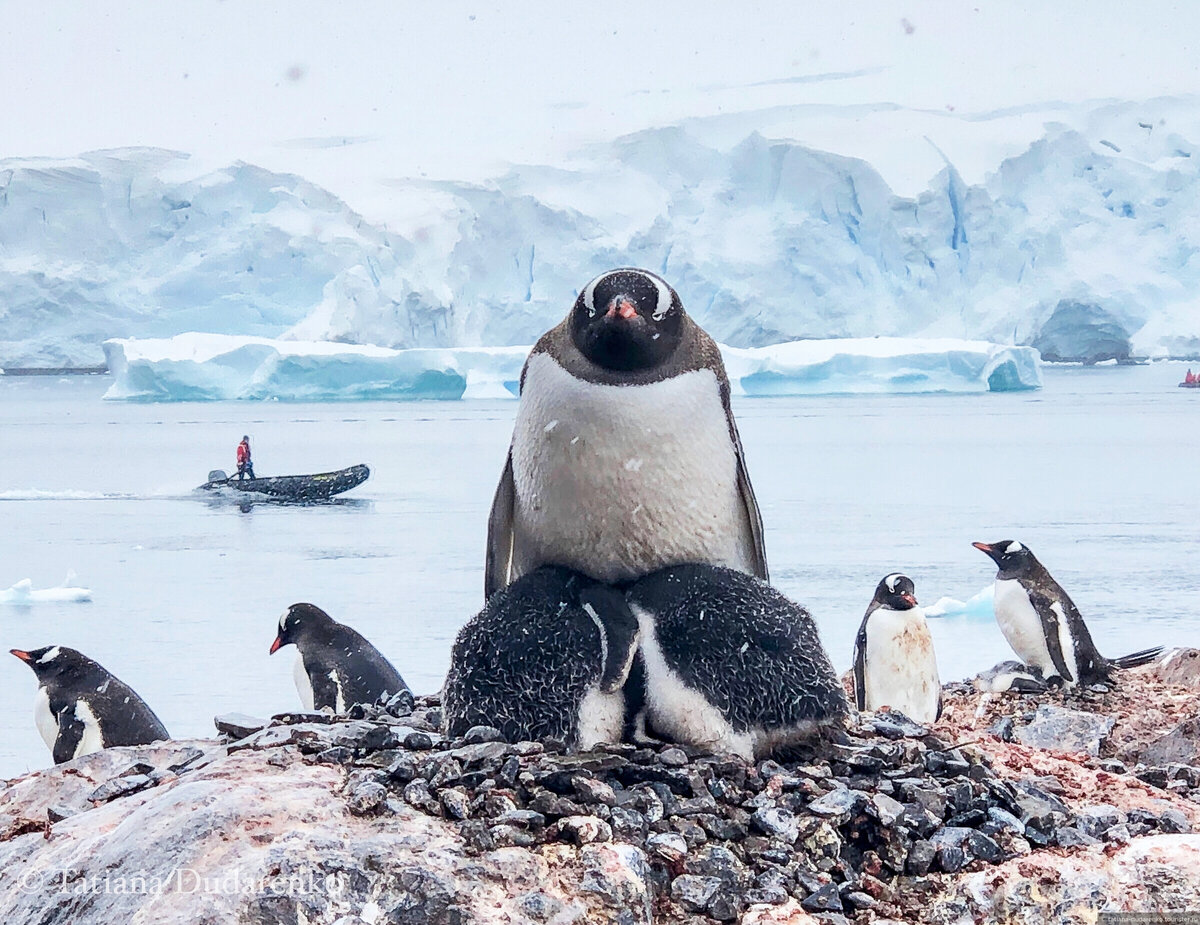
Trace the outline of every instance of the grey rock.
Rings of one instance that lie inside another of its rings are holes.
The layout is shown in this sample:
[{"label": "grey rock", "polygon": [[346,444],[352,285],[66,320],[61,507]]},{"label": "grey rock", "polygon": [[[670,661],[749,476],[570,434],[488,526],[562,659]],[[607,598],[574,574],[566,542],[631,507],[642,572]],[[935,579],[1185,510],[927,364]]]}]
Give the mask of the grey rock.
[{"label": "grey rock", "polygon": [[105,802],[151,787],[155,783],[154,779],[147,774],[134,774],[115,778],[104,783],[92,790],[87,799],[93,802]]},{"label": "grey rock", "polygon": [[471,815],[470,800],[465,790],[456,787],[443,789],[437,795],[446,817],[455,820],[465,820]]},{"label": "grey rock", "polygon": [[463,740],[466,745],[488,742],[503,742],[503,736],[497,728],[490,726],[472,726],[463,736]]},{"label": "grey rock", "polygon": [[999,807],[991,807],[988,811],[988,820],[1000,829],[1005,829],[1018,834],[1023,834],[1025,826],[1021,820],[1011,813]]},{"label": "grey rock", "polygon": [[658,754],[658,762],[667,767],[682,767],[688,764],[689,760],[687,755],[682,749],[675,747],[665,749]]},{"label": "grey rock", "polygon": [[1162,832],[1170,834],[1184,834],[1192,832],[1192,826],[1182,812],[1172,808],[1164,811],[1159,818],[1159,827]]},{"label": "grey rock", "polygon": [[925,876],[930,872],[937,853],[935,846],[928,840],[920,839],[913,842],[906,860],[906,873],[915,876]]},{"label": "grey rock", "polygon": [[750,815],[750,826],[765,835],[778,838],[788,844],[794,844],[799,836],[799,827],[795,814],[785,809],[770,808],[757,810]]},{"label": "grey rock", "polygon": [[827,883],[803,899],[800,904],[803,910],[810,913],[843,912],[842,900],[836,886],[832,883]]},{"label": "grey rock", "polygon": [[228,735],[235,740],[241,739],[260,731],[268,726],[269,720],[235,712],[221,715],[214,717],[214,723],[218,733]]},{"label": "grey rock", "polygon": [[885,826],[892,826],[904,812],[904,806],[898,801],[884,793],[874,793],[871,798],[869,808],[873,810],[880,823]]},{"label": "grey rock", "polygon": [[360,816],[377,815],[384,810],[388,794],[387,789],[380,784],[372,781],[367,781],[360,784],[351,792],[348,802],[349,809],[352,814]]},{"label": "grey rock", "polygon": [[1060,847],[1073,847],[1098,844],[1099,839],[1086,834],[1076,827],[1070,826],[1063,826],[1053,830],[1053,842]]},{"label": "grey rock", "polygon": [[1115,718],[1084,711],[1067,709],[1047,704],[1038,707],[1032,722],[1025,726],[1015,730],[1014,736],[1021,743],[1035,747],[1062,752],[1081,752],[1094,757],[1098,756],[1100,748],[1111,732],[1115,723]]},{"label": "grey rock", "polygon": [[652,854],[671,864],[677,863],[687,856],[688,846],[684,838],[676,832],[651,834],[646,841],[647,850]]},{"label": "grey rock", "polygon": [[1103,838],[1104,834],[1113,826],[1125,822],[1125,814],[1116,808],[1108,804],[1091,804],[1076,809],[1074,824],[1083,833],[1093,838]]},{"label": "grey rock", "polygon": [[702,913],[707,909],[710,902],[722,885],[722,881],[716,877],[700,876],[685,874],[675,878],[671,885],[671,898],[688,912]]},{"label": "grey rock", "polygon": [[859,791],[838,787],[827,794],[811,802],[808,806],[809,811],[823,816],[834,817],[841,822],[845,821],[865,803],[865,795]]},{"label": "grey rock", "polygon": [[595,816],[590,815],[566,816],[559,820],[555,826],[556,833],[565,840],[576,845],[582,845],[597,842],[607,842],[612,840],[613,834],[611,826],[605,821]]}]

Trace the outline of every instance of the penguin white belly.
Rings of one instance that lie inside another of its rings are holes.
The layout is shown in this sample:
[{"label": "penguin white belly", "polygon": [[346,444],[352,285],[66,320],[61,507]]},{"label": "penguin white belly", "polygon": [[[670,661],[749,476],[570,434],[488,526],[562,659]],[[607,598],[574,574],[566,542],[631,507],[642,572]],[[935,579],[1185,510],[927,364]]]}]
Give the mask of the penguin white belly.
[{"label": "penguin white belly", "polygon": [[85,701],[80,700],[75,703],[75,718],[84,725],[83,732],[79,743],[74,753],[73,757],[77,758],[101,750],[105,747],[100,726],[98,719]]},{"label": "penguin white belly", "polygon": [[630,580],[667,565],[694,562],[721,565],[752,572],[754,542],[738,487],[737,460],[714,372],[696,370],[650,385],[616,386],[586,382],[573,377],[546,353],[530,358],[513,436],[512,459],[515,496],[513,565],[515,578],[545,563],[563,564],[603,581]]},{"label": "penguin white belly", "polygon": [[35,723],[40,734],[49,749],[53,751],[55,742],[57,738],[59,729],[57,720],[51,711],[49,703],[49,694],[45,687],[39,687],[35,696],[34,709]]},{"label": "penguin white belly", "polygon": [[868,618],[866,634],[864,685],[866,711],[876,711],[885,706],[898,710],[917,722],[930,723],[936,719],[940,694],[940,682],[932,640],[923,612],[920,608],[898,611],[887,608],[878,608]]},{"label": "penguin white belly", "polygon": [[[1028,593],[1017,579],[999,579],[995,581],[994,609],[997,622],[1004,636],[1013,650],[1025,665],[1036,668],[1047,678],[1056,677],[1060,674],[1051,657],[1041,619],[1029,599]],[[1070,642],[1069,633],[1066,633],[1066,645],[1062,648],[1069,667],[1073,661],[1073,646]],[[1065,621],[1060,622],[1060,639],[1064,639]]]},{"label": "penguin white belly", "polygon": [[645,708],[655,729],[677,742],[736,754],[750,761],[754,760],[755,737],[749,733],[737,733],[719,709],[707,700],[702,693],[687,686],[668,664],[658,643],[652,618],[646,611],[633,604],[631,608],[638,620],[641,636],[641,652],[646,673]]},{"label": "penguin white belly", "polygon": [[314,694],[312,684],[304,664],[303,656],[298,654],[293,669],[295,683],[301,702],[305,709],[310,711],[314,710]]},{"label": "penguin white belly", "polygon": [[623,729],[625,701],[621,692],[606,694],[597,687],[587,691],[580,704],[577,727],[577,740],[578,748],[585,751],[601,743],[615,743],[620,741]]}]

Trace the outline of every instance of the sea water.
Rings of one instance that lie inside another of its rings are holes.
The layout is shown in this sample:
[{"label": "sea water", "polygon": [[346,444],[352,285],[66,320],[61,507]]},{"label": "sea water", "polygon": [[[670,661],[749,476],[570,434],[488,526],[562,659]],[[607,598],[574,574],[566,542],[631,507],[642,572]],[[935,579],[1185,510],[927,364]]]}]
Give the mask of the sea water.
[{"label": "sea water", "polygon": [[[140,692],[176,737],[212,735],[212,716],[232,710],[264,716],[300,706],[292,681],[293,648],[268,656],[279,615],[294,601],[312,601],[371,638],[419,693],[440,687],[456,631],[482,604],[486,519],[517,409],[514,401],[295,404],[276,402],[133,404],[102,401],[106,377],[34,378],[0,377],[0,591],[28,577],[36,590],[56,586],[72,571],[92,601],[0,604],[0,650],[64,644],[90,655]],[[966,599],[991,582],[995,568],[970,542],[1018,539],[1032,548],[1078,604],[1102,653],[1113,656],[1152,645],[1200,644],[1200,391],[1177,389],[1184,366],[1165,362],[1143,367],[1047,369],[1042,391],[1000,394],[744,399],[734,405],[764,523],[772,582],[812,611],[837,670],[849,668],[854,636],[878,580],[891,571],[905,571],[925,604],[944,596]],[[243,434],[250,434],[258,476],[318,472],[364,462],[372,478],[334,503],[305,506],[245,502],[242,497],[195,491],[212,468],[234,469],[234,449]],[[34,675],[7,655],[0,665],[0,776],[10,777],[51,763],[33,723]],[[963,679],[1011,655],[993,620],[975,618],[931,620],[943,680]]]}]

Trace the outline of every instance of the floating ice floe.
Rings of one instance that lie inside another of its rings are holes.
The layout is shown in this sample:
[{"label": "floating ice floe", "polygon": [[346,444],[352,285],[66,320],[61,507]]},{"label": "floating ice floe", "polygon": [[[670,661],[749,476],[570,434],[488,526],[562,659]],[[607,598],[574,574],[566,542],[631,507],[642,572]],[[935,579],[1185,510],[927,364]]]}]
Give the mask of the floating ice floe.
[{"label": "floating ice floe", "polygon": [[[115,381],[106,394],[107,399],[153,401],[263,400],[308,401],[387,399],[513,398],[518,395],[520,374],[529,346],[392,349],[369,345],[281,340],[190,332],[167,339],[113,339],[103,345]],[[999,345],[977,340],[882,338],[800,341],[749,349],[722,347],[734,394],[753,396],[774,396],[858,393],[1011,391],[1041,387],[1040,355],[1032,348]]]},{"label": "floating ice floe", "polygon": [[932,605],[924,609],[925,616],[930,618],[961,617],[972,619],[994,619],[994,584],[990,584],[965,602],[949,597],[942,597]]},{"label": "floating ice floe", "polygon": [[88,602],[92,601],[92,593],[90,589],[71,586],[75,576],[71,572],[60,587],[37,590],[33,588],[31,579],[25,578],[6,590],[0,590],[0,604],[26,605],[38,603]]}]

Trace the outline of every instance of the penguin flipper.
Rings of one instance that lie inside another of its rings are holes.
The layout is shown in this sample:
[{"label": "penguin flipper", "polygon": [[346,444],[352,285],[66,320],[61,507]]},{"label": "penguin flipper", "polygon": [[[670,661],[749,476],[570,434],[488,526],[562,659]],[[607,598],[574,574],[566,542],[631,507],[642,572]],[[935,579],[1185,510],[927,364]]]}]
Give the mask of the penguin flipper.
[{"label": "penguin flipper", "polygon": [[1053,609],[1054,602],[1049,597],[1037,590],[1029,590],[1029,597],[1031,604],[1041,620],[1042,628],[1050,657],[1058,674],[1067,681],[1074,682],[1075,678],[1067,667],[1061,645],[1061,641],[1059,617]]},{"label": "penguin flipper", "polygon": [[328,708],[337,713],[338,686],[329,673],[322,668],[317,667],[307,672],[312,688],[314,709],[321,710]]},{"label": "penguin flipper", "polygon": [[870,610],[864,617],[855,639],[853,658],[853,670],[856,706],[859,711],[865,710],[865,655],[867,644],[867,625],[870,615]]},{"label": "penguin flipper", "polygon": [[640,639],[639,625],[624,595],[609,586],[594,584],[580,592],[580,604],[596,623],[602,635],[602,650],[604,654],[600,686],[603,693],[613,693],[623,687],[630,674]]},{"label": "penguin flipper", "polygon": [[730,407],[726,401],[726,411],[737,460],[737,475],[738,489],[753,545],[753,574],[764,581],[769,581],[765,547],[763,522],[746,466],[743,449]]},{"label": "penguin flipper", "polygon": [[74,703],[68,703],[59,710],[57,715],[58,725],[58,732],[52,752],[53,759],[56,764],[65,762],[73,759],[85,733],[85,725],[76,715]]},{"label": "penguin flipper", "polygon": [[497,591],[509,584],[514,537],[513,532],[515,493],[512,465],[512,453],[510,447],[505,466],[496,490],[488,522],[487,549],[485,564],[485,602]]}]

